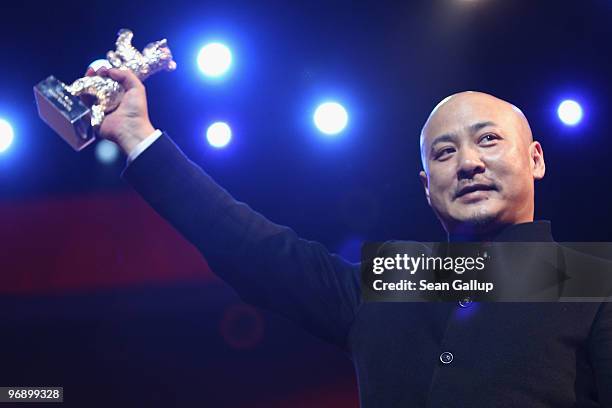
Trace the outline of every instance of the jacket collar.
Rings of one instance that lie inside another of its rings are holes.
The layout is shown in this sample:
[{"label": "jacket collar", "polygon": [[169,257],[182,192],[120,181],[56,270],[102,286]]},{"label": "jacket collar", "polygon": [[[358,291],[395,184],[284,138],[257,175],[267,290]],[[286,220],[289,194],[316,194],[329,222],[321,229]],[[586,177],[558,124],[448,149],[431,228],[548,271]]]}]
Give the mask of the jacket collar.
[{"label": "jacket collar", "polygon": [[[536,221],[516,224],[508,226],[503,229],[490,240],[496,242],[554,242],[551,231],[551,223],[547,220],[538,220]],[[471,241],[470,237],[460,236],[449,237],[449,241]]]}]

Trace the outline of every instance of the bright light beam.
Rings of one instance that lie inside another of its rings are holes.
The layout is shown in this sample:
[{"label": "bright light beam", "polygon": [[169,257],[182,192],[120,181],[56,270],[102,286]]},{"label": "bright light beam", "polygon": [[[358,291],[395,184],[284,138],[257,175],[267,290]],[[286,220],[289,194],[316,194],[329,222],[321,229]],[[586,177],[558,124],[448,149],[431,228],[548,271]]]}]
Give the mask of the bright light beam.
[{"label": "bright light beam", "polygon": [[9,149],[13,141],[14,137],[14,132],[12,127],[10,123],[4,119],[0,119],[0,153],[2,153]]},{"label": "bright light beam", "polygon": [[230,141],[232,137],[231,129],[227,123],[221,122],[216,122],[209,126],[207,130],[206,135],[207,140],[210,145],[216,148],[222,148],[226,146]]},{"label": "bright light beam", "polygon": [[318,106],[314,114],[313,120],[317,128],[323,133],[327,135],[335,135],[341,132],[346,126],[348,122],[348,116],[347,112],[343,106],[336,102],[327,102]]},{"label": "bright light beam", "polygon": [[570,126],[574,126],[581,122],[583,116],[583,112],[582,108],[578,102],[571,100],[564,100],[559,106],[557,112],[559,118],[564,124]]},{"label": "bright light beam", "polygon": [[230,67],[232,62],[232,54],[228,47],[220,43],[210,43],[202,47],[197,57],[197,64],[202,73],[206,76],[216,78],[226,73]]}]

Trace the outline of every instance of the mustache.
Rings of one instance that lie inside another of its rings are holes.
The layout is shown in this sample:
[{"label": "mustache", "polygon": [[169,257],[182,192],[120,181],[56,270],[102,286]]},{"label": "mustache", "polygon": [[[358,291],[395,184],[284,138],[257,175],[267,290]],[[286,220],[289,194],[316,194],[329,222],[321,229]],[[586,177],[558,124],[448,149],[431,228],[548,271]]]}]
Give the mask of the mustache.
[{"label": "mustache", "polygon": [[455,191],[454,197],[458,198],[473,191],[484,190],[499,190],[496,183],[492,180],[488,179],[480,179],[478,180],[472,180],[464,182],[458,185]]}]

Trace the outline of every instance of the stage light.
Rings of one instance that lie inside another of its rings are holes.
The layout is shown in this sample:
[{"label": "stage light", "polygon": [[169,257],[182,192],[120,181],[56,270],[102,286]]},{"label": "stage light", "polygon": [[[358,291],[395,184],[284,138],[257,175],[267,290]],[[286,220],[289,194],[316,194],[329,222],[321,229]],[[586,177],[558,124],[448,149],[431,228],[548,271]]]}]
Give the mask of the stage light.
[{"label": "stage light", "polygon": [[9,148],[13,141],[14,137],[14,132],[12,127],[10,123],[4,119],[0,119],[0,153],[5,152]]},{"label": "stage light", "polygon": [[346,126],[348,122],[348,115],[344,107],[338,103],[334,102],[327,102],[318,106],[314,114],[314,122],[317,128],[323,133],[329,135],[334,135],[340,133]]},{"label": "stage light", "polygon": [[97,144],[95,150],[95,155],[98,161],[104,164],[110,164],[116,161],[119,156],[119,149],[116,144],[110,141],[106,140],[100,140]]},{"label": "stage light", "polygon": [[216,148],[223,148],[230,142],[232,135],[231,129],[227,123],[221,122],[216,122],[208,127],[206,135],[207,140],[210,145]]},{"label": "stage light", "polygon": [[581,120],[583,115],[583,111],[581,105],[575,101],[571,100],[564,100],[559,106],[557,111],[559,119],[565,124],[571,126],[577,125]]},{"label": "stage light", "polygon": [[197,63],[199,68],[203,74],[209,77],[218,77],[227,72],[232,62],[232,54],[228,47],[220,43],[210,43],[201,48],[197,58]]}]

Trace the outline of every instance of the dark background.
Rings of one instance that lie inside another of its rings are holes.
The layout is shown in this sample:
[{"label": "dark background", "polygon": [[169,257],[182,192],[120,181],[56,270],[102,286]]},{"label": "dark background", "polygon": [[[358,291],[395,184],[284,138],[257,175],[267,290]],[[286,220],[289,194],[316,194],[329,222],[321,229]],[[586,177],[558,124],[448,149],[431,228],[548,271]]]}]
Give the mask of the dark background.
[{"label": "dark background", "polygon": [[[560,241],[609,241],[612,166],[608,100],[611,86],[612,3],[608,1],[446,0],[399,2],[312,2],[161,1],[97,2],[3,2],[0,29],[0,116],[13,122],[16,142],[0,159],[0,288],[2,292],[1,385],[64,385],[66,400],[80,406],[137,406],[141,396],[144,406],[252,406],[336,406],[356,406],[356,390],[349,360],[266,311],[243,312],[235,337],[249,342],[237,345],[223,336],[220,326],[228,309],[241,303],[229,288],[212,278],[203,259],[142,203],[119,177],[124,160],[108,166],[96,162],[93,147],[77,154],[38,118],[31,87],[51,73],[67,83],[82,75],[88,64],[113,48],[117,30],[125,26],[135,31],[134,44],[139,50],[151,41],[167,37],[179,70],[156,75],[146,81],[152,124],[169,132],[178,145],[230,192],[276,222],[292,226],[301,236],[323,242],[330,249],[356,261],[362,240],[409,239],[434,242],[446,236],[427,205],[417,174],[420,169],[418,133],[431,108],[446,95],[467,89],[488,92],[518,105],[530,120],[535,138],[543,144],[547,166],[546,178],[536,184],[536,218],[552,220],[554,238]],[[222,81],[212,83],[199,76],[195,61],[199,47],[209,40],[224,40],[235,54],[232,72]],[[316,104],[331,96],[346,105],[351,121],[343,134],[332,140],[321,137],[310,121]],[[233,128],[233,142],[224,150],[211,149],[204,141],[205,127],[214,120],[227,120]],[[566,97],[580,101],[586,113],[577,127],[562,126],[556,115],[557,104]],[[189,262],[176,254],[189,253]]]}]

